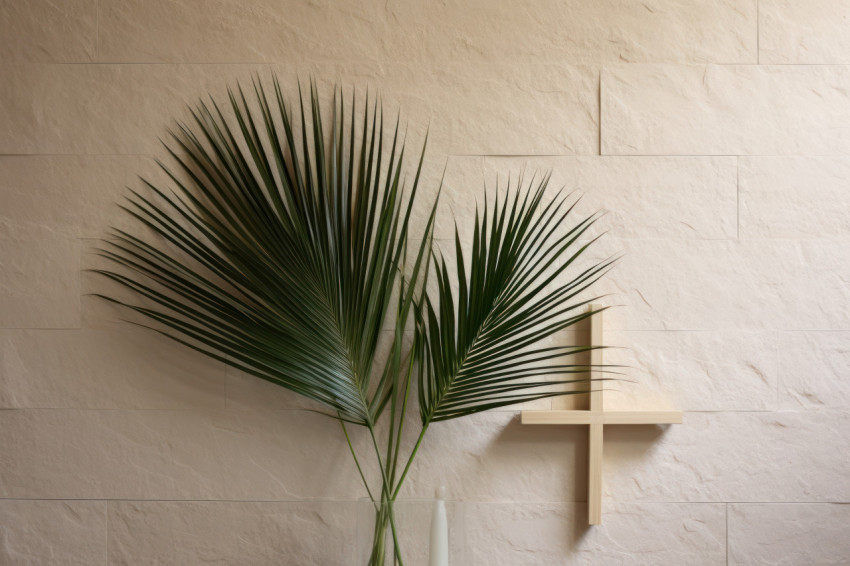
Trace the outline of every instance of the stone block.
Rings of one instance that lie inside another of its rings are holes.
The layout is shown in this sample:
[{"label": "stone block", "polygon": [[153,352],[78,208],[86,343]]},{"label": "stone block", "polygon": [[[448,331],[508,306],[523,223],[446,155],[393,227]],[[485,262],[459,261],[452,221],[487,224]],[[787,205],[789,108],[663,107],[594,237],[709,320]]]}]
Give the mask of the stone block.
[{"label": "stone block", "polygon": [[726,556],[726,523],[725,504],[654,503],[626,504],[604,504],[603,509],[603,524],[592,528],[587,525],[586,503],[520,503],[519,504],[485,503],[470,504],[467,513],[467,528],[472,565],[518,566],[546,564],[557,565],[577,564],[586,565],[678,565],[683,564],[706,565],[724,565]]},{"label": "stone block", "polygon": [[779,334],[779,373],[778,377],[779,395],[778,402],[783,409],[792,410],[844,410],[850,401],[850,384],[847,379],[848,371],[850,367],[850,332],[823,332],[791,332]]},{"label": "stone block", "polygon": [[850,160],[839,157],[787,157],[743,157],[739,159],[740,217],[740,235],[744,238],[798,238],[802,239],[843,238],[850,234],[850,219],[845,212],[850,204],[850,193],[847,189],[850,176]]},{"label": "stone block", "polygon": [[3,1],[0,13],[0,62],[37,62],[82,63],[94,61],[96,53],[98,26],[98,0],[69,0],[57,3],[49,0],[30,0],[23,2]]},{"label": "stone block", "polygon": [[330,76],[359,91],[362,102],[366,88],[383,94],[387,126],[393,128],[398,107],[403,113],[402,131],[409,129],[411,139],[431,128],[429,159],[441,166],[448,153],[493,154],[596,154],[598,150],[598,70],[592,67],[548,64],[516,65],[433,65],[429,67],[398,63],[393,65],[316,63],[305,69],[289,63],[271,66],[239,64],[155,65],[3,65],[0,71],[9,79],[0,95],[3,111],[0,115],[0,153],[119,154],[164,155],[160,142],[177,120],[188,119],[187,104],[194,105],[209,94],[219,101],[226,101],[225,87],[240,82],[250,88],[252,77],[277,73],[288,93],[295,93],[296,76],[306,73],[323,78],[320,84],[324,99],[331,96]]},{"label": "stone block", "polygon": [[224,405],[224,368],[222,364],[147,330],[127,326],[119,330],[0,330],[0,406],[6,408],[151,409],[222,409]]},{"label": "stone block", "polygon": [[779,566],[801,564],[836,565],[846,563],[850,550],[850,543],[846,535],[850,512],[847,505],[807,503],[782,504],[760,503],[740,503],[729,505],[729,564],[773,564]]},{"label": "stone block", "polygon": [[849,424],[846,412],[735,412],[685,413],[683,425],[655,426],[609,426],[605,428],[603,492],[603,500],[620,502],[639,501],[744,502],[751,501],[776,502],[845,502],[850,492],[850,481],[845,472],[850,460],[850,446],[844,432]]},{"label": "stone block", "polygon": [[781,364],[782,349],[778,347],[776,335],[770,332],[744,332],[727,330],[698,332],[680,331],[656,331],[610,332],[605,334],[605,343],[612,348],[603,352],[604,363],[622,367],[611,367],[613,381],[603,383],[605,410],[683,410],[687,411],[774,410],[777,406],[777,386]]},{"label": "stone block", "polygon": [[601,153],[616,155],[846,155],[850,152],[850,119],[846,111],[850,98],[850,68],[842,66],[731,66],[621,65],[604,68],[601,81]]},{"label": "stone block", "polygon": [[759,6],[759,59],[760,63],[793,64],[847,64],[850,60],[850,40],[846,32],[846,23],[850,13],[850,4],[845,0],[820,0],[815,4],[796,2],[792,0],[761,0]]},{"label": "stone block", "polygon": [[712,239],[735,237],[737,217],[737,171],[735,158],[725,157],[542,157],[450,157],[444,184],[435,237],[453,239],[456,222],[463,242],[471,242],[477,205],[482,210],[486,193],[492,201],[498,186],[503,196],[509,181],[514,195],[522,177],[522,189],[536,188],[544,175],[551,171],[545,198],[546,202],[560,194],[565,196],[570,193],[583,199],[572,215],[574,222],[602,209],[607,212],[599,224],[600,230],[608,230],[615,238],[649,238]]},{"label": "stone block", "polygon": [[14,238],[0,238],[0,328],[77,328],[80,324],[80,257],[78,241],[62,237],[40,235],[36,238],[23,238],[20,234]]},{"label": "stone block", "polygon": [[576,0],[554,4],[545,0],[535,0],[522,6],[476,0],[468,2],[448,2],[439,6],[403,4],[388,5],[388,26],[380,42],[388,57],[419,61],[536,61],[598,63],[645,62],[679,62],[756,63],[757,19],[756,3],[751,0],[710,2],[705,0],[690,0],[673,4],[655,1],[640,3],[617,0],[591,2]]},{"label": "stone block", "polygon": [[293,564],[320,564],[330,566],[346,566],[350,564],[355,543],[355,503],[347,501],[263,502],[224,501],[220,502],[110,501],[109,506],[109,565],[164,564],[198,565],[218,562],[222,563],[262,565]]},{"label": "stone block", "polygon": [[139,176],[160,184],[165,176],[150,158],[138,156],[0,156],[0,233],[13,237],[20,234],[44,234],[80,238],[104,238],[110,226],[126,229],[131,225],[130,216],[118,207],[129,193],[127,187],[137,190],[143,188]]},{"label": "stone block", "polygon": [[850,276],[844,257],[848,246],[845,240],[810,240],[761,239],[757,240],[632,240],[609,241],[609,248],[619,248],[625,252],[625,256],[596,291],[612,293],[608,304],[625,305],[610,311],[608,329],[615,330],[838,330],[850,327],[850,289],[842,282]]},{"label": "stone block", "polygon": [[[437,486],[446,485],[450,497],[466,500],[491,501],[580,501],[586,498],[587,484],[586,454],[587,450],[587,427],[527,426],[520,424],[517,413],[504,411],[485,413],[432,424],[414,462],[401,496],[410,499],[431,499]],[[410,433],[414,439],[419,430],[411,426]]]},{"label": "stone block", "polygon": [[[5,456],[0,463],[0,497],[17,498],[129,499],[151,500],[295,500],[315,498],[349,499],[365,495],[338,423],[325,417],[300,411],[256,412],[69,410],[0,410],[0,445]],[[352,435],[363,449],[368,448],[361,430]]]},{"label": "stone block", "polygon": [[672,62],[756,63],[757,13],[755,0],[711,2],[707,0],[692,0],[674,5],[654,1],[643,5],[620,1],[591,2],[573,1],[556,5],[540,0],[520,6],[479,1],[425,6],[346,1],[329,6],[291,5],[284,15],[271,0],[256,1],[250,8],[231,0],[210,5],[194,0],[175,2],[110,1],[101,2],[99,60],[113,62],[246,62],[322,60],[449,63],[459,61],[477,63],[494,61],[521,62],[532,60],[551,62],[576,61],[584,63],[665,61]]},{"label": "stone block", "polygon": [[39,564],[49,564],[59,566],[91,566],[106,563],[106,534],[107,530],[106,501],[76,501],[0,500],[0,562],[7,566],[27,566]]}]

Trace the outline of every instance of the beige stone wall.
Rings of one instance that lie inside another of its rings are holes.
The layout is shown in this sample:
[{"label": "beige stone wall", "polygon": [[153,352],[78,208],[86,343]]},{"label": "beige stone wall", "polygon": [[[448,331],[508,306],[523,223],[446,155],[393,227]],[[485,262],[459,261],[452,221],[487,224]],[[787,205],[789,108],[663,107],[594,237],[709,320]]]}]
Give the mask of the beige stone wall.
[{"label": "beige stone wall", "polygon": [[[352,0],[0,0],[0,478],[0,565],[287,564],[356,564],[360,486],[336,424],[308,412],[296,398],[116,321],[115,313],[86,296],[97,284],[80,269],[94,264],[89,249],[110,223],[123,222],[114,204],[139,173],[151,174],[165,128],[201,95],[273,70],[288,82],[298,74],[381,90],[388,108],[401,107],[414,133],[431,126],[430,182],[448,165],[443,207],[456,213],[463,232],[483,182],[509,171],[551,167],[556,182],[585,192],[585,209],[607,208],[605,251],[626,251],[627,257],[605,285],[615,293],[606,340],[632,348],[615,359],[631,364],[633,383],[616,384],[609,407],[683,408],[686,424],[669,428],[610,428],[605,432],[604,526],[585,531],[585,433],[580,430],[519,426],[515,411],[497,411],[433,427],[404,494],[405,535],[419,565],[428,517],[428,499],[439,482],[450,489],[454,565],[649,564],[839,564],[849,560],[850,498],[850,0],[478,0],[431,2]],[[436,236],[449,239],[453,225],[446,216]]]}]

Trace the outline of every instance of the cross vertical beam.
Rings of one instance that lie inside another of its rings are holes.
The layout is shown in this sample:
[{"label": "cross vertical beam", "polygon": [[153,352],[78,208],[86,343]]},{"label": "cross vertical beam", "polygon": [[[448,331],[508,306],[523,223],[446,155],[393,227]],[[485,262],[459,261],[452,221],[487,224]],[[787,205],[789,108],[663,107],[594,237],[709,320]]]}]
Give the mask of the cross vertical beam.
[{"label": "cross vertical beam", "polygon": [[[600,421],[589,424],[589,465],[588,488],[588,516],[589,524],[596,525],[601,523],[602,475],[603,453],[603,423]],[[590,317],[590,345],[600,347],[603,343],[603,330],[602,317],[601,313]],[[601,384],[594,387],[592,380],[590,398],[590,413],[603,413],[603,392]],[[601,378],[601,366],[603,362],[603,349],[595,349],[590,352],[591,371],[590,376],[594,380]]]}]

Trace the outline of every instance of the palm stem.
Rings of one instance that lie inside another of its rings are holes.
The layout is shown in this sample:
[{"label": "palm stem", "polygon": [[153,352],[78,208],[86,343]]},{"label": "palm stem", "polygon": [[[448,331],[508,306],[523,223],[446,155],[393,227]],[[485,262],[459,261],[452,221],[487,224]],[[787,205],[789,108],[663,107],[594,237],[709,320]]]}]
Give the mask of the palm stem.
[{"label": "palm stem", "polygon": [[344,421],[341,418],[339,421],[343,430],[350,452],[352,455],[362,481],[372,503],[377,512],[378,507],[365,476],[353,446]]},{"label": "palm stem", "polygon": [[403,566],[403,562],[400,544],[398,538],[398,529],[395,521],[394,500],[391,500],[389,507],[389,512],[391,528],[394,545],[394,556],[399,566]]},{"label": "palm stem", "polygon": [[412,451],[410,455],[400,478],[393,491],[393,500],[397,497],[399,492],[406,477],[423,439],[429,427],[429,423],[426,423],[423,427]]},{"label": "palm stem", "polygon": [[392,460],[391,480],[395,482],[395,477],[397,469],[397,464],[404,426],[404,419],[405,419],[410,388],[410,381],[412,374],[414,362],[415,360],[411,354],[405,382],[405,388],[401,412],[400,422],[395,447],[395,451]]}]

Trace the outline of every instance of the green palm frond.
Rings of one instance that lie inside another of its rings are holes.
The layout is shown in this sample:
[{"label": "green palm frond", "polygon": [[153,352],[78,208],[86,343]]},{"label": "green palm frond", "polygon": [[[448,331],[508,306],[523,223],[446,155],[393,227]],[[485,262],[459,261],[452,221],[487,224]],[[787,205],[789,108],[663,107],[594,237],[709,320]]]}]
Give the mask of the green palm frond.
[{"label": "green palm frond", "polygon": [[436,258],[435,273],[437,283],[435,297],[426,297],[424,311],[417,321],[415,345],[422,361],[419,371],[420,414],[423,424],[451,419],[497,407],[564,394],[564,384],[583,382],[586,386],[576,392],[588,392],[587,365],[571,362],[572,358],[597,346],[540,346],[541,341],[595,314],[583,308],[598,298],[580,298],[617,261],[613,258],[586,267],[564,284],[557,284],[597,238],[587,240],[588,230],[600,216],[595,214],[568,225],[577,200],[567,195],[544,200],[548,175],[522,189],[522,182],[500,203],[498,196],[490,209],[486,199],[482,213],[476,213],[468,270],[457,229],[455,233],[456,277],[450,276],[452,265],[444,257]]},{"label": "green palm frond", "polygon": [[[144,325],[206,355],[319,402],[339,420],[364,485],[377,510],[371,565],[383,566],[386,533],[398,536],[392,507],[430,424],[519,402],[566,394],[563,385],[580,383],[571,393],[589,390],[588,365],[573,360],[598,346],[545,345],[544,340],[594,314],[583,308],[598,298],[586,298],[587,291],[616,261],[611,258],[576,270],[593,240],[588,232],[600,215],[572,220],[577,200],[567,195],[544,199],[549,177],[508,188],[508,196],[476,211],[468,263],[456,228],[453,262],[432,251],[436,201],[420,234],[411,234],[413,213],[423,167],[424,145],[410,183],[405,183],[405,138],[397,121],[386,126],[380,105],[367,97],[361,106],[335,87],[330,120],[323,112],[315,84],[311,83],[306,103],[299,84],[297,111],[291,109],[276,78],[268,91],[258,78],[249,90],[228,90],[227,105],[202,101],[192,109],[189,123],[179,123],[166,147],[175,165],[160,164],[169,179],[166,186],[144,181],[144,190],[134,191],[122,207],[136,222],[135,229],[113,229],[96,252],[108,261],[108,268],[93,270],[131,293],[133,300],[103,293],[97,295],[140,315]],[[366,426],[380,477],[380,491],[372,489],[347,428],[347,422]],[[422,427],[411,451],[404,449],[406,413],[417,380]],[[414,329],[411,346],[404,338],[409,325]],[[429,275],[437,283],[435,292],[428,291]],[[393,558],[403,564],[396,540]],[[389,340],[389,355],[383,360],[384,340]],[[383,329],[392,320],[392,333]]]},{"label": "green palm frond", "polygon": [[[410,235],[410,221],[422,169],[423,148],[413,182],[406,188],[402,177],[406,145],[397,123],[387,136],[381,108],[366,97],[361,114],[353,95],[349,105],[341,90],[334,90],[332,120],[325,120],[314,83],[310,85],[310,100],[305,104],[299,85],[299,111],[293,113],[276,78],[269,93],[257,79],[248,98],[241,87],[229,93],[229,104],[222,109],[213,101],[192,108],[192,122],[179,124],[166,147],[176,164],[174,171],[160,163],[172,182],[168,189],[146,182],[145,192],[135,191],[123,207],[144,229],[163,241],[157,244],[129,231],[114,229],[98,251],[114,268],[95,271],[144,298],[147,304],[132,303],[101,295],[142,315],[155,329],[182,343],[245,372],[290,389],[329,407],[338,418],[359,424],[372,424],[392,397],[402,358],[401,335],[412,309],[418,305],[414,292],[428,267],[434,209],[423,234]],[[384,368],[373,368],[382,326],[391,310],[396,320],[393,352]],[[423,240],[409,253],[407,241],[413,236]]]}]

